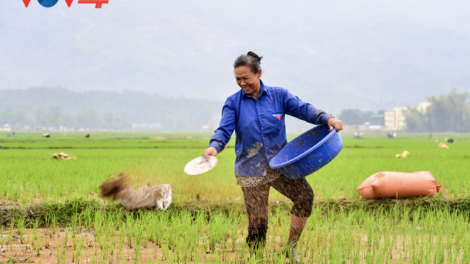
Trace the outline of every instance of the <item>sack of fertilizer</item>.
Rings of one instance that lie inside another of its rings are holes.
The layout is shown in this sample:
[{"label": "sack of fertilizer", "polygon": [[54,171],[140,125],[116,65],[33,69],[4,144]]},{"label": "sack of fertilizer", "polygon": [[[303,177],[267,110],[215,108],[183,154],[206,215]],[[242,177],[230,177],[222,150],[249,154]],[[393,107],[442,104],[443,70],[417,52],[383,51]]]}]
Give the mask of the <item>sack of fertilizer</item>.
[{"label": "sack of fertilizer", "polygon": [[357,189],[358,193],[365,198],[371,199],[378,198],[404,198],[428,196],[433,196],[441,190],[442,185],[436,181],[435,177],[430,172],[424,171],[412,173],[394,172],[382,172],[374,174],[364,181]]},{"label": "sack of fertilizer", "polygon": [[128,210],[132,210],[140,208],[154,208],[162,210],[167,210],[172,201],[172,191],[170,185],[166,184],[160,185],[156,185],[152,187],[147,186],[143,186],[137,189],[129,186],[129,177],[121,173],[117,178],[108,179],[100,185],[101,192],[101,196],[105,198],[109,198],[113,200],[119,200],[122,206]]}]

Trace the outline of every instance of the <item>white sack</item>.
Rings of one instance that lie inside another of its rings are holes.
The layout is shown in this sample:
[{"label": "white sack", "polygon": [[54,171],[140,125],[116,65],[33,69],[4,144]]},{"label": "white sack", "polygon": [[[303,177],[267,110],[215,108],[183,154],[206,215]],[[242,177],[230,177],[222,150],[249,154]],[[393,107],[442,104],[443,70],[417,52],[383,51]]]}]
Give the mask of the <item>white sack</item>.
[{"label": "white sack", "polygon": [[170,205],[172,201],[172,192],[171,188],[169,184],[164,184],[162,185],[157,185],[152,187],[144,186],[136,190],[132,187],[128,187],[122,190],[118,195],[120,202],[127,210],[131,210],[139,208],[156,208],[162,210],[166,210]]}]

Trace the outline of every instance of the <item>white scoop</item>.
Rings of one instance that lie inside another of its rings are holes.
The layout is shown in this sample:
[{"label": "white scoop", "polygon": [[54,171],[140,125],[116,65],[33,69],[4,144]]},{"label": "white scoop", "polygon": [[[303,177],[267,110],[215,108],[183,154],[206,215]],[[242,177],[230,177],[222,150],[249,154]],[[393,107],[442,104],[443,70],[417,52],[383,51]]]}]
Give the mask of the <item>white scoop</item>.
[{"label": "white scoop", "polygon": [[209,160],[207,160],[202,156],[194,159],[187,163],[184,169],[184,173],[191,175],[196,175],[204,173],[210,170],[216,166],[217,162],[218,161],[216,157],[210,156],[209,155]]}]

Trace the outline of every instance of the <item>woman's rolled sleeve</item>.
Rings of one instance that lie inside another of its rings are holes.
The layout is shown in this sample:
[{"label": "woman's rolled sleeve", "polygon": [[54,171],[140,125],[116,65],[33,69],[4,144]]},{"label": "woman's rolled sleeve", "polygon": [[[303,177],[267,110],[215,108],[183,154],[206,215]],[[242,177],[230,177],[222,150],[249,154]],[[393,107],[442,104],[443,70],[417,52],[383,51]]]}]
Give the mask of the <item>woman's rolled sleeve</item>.
[{"label": "woman's rolled sleeve", "polygon": [[225,146],[226,145],[222,145],[220,141],[216,140],[212,140],[211,138],[211,141],[209,145],[211,147],[212,147],[216,148],[217,152],[218,153],[222,152]]}]

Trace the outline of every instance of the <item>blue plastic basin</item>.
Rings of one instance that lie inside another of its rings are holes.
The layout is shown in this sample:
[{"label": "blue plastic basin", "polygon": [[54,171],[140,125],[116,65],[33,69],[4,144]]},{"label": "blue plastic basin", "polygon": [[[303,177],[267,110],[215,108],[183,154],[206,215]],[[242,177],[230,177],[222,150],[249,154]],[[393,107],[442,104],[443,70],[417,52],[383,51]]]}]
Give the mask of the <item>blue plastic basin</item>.
[{"label": "blue plastic basin", "polygon": [[320,125],[302,134],[294,139],[284,146],[281,150],[275,157],[271,159],[269,164],[271,168],[278,170],[289,179],[298,179],[309,175],[318,170],[327,164],[337,156],[341,150],[343,145],[340,134],[334,129],[332,131],[328,131],[329,127],[325,125]]}]

